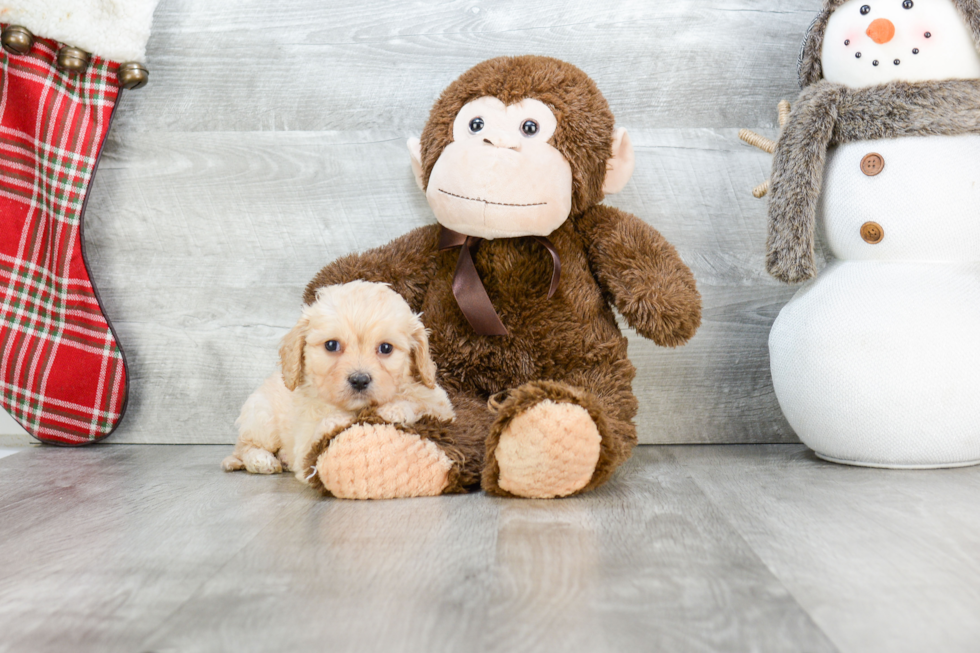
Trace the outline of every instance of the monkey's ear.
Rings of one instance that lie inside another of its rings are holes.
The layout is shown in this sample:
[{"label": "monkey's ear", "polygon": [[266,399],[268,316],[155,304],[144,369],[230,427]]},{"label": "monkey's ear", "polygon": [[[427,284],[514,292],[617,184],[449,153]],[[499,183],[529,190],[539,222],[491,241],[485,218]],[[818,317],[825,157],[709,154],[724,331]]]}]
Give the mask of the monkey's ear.
[{"label": "monkey's ear", "polygon": [[280,348],[280,362],[284,384],[291,391],[295,390],[304,380],[304,352],[309,324],[309,319],[305,314],[294,327],[284,336]]},{"label": "monkey's ear", "polygon": [[629,136],[624,128],[618,128],[613,132],[612,156],[606,163],[606,173],[602,189],[604,194],[612,194],[620,192],[631,178],[635,164],[635,154]]},{"label": "monkey's ear", "polygon": [[422,176],[423,171],[422,164],[421,147],[420,138],[412,137],[407,140],[407,145],[411,158],[412,167],[416,182],[419,188],[424,191]]}]

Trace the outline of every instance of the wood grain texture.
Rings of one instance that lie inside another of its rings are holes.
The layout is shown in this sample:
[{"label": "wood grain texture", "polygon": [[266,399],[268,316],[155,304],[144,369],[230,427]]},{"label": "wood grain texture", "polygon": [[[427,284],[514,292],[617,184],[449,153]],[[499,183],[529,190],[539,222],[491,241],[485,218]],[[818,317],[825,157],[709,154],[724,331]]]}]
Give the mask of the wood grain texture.
[{"label": "wood grain texture", "polygon": [[271,512],[288,513],[296,500],[308,505],[300,484],[256,484],[233,478],[218,486],[212,454],[188,455],[187,450],[174,447],[97,446],[85,449],[33,448],[0,461],[0,520],[4,524],[0,547],[0,633],[0,651],[138,651],[143,640],[178,607],[187,601],[208,576],[257,534]]},{"label": "wood grain texture", "polygon": [[606,199],[662,230],[692,268],[705,299],[705,325],[688,347],[667,351],[631,334],[630,354],[639,369],[635,387],[642,408],[637,421],[643,443],[796,442],[773,397],[767,357],[768,327],[795,290],[772,281],[764,272],[765,202],[752,198],[751,189],[768,176],[771,157],[737,140],[737,127],[749,127],[773,137],[777,100],[795,95],[795,53],[818,0],[772,3],[744,0],[728,5],[620,0],[607,3],[421,2],[408,5],[387,0],[350,4],[300,0],[272,11],[258,2],[164,0],[159,6],[148,54],[152,83],[122,100],[89,201],[85,237],[95,280],[129,360],[131,379],[129,412],[113,441],[141,443],[229,443],[236,437],[232,424],[245,397],[274,369],[277,340],[297,319],[301,288],[321,266],[342,254],[374,247],[434,218],[413,182],[404,140],[420,132],[431,104],[445,85],[472,64],[495,55],[522,52],[550,54],[577,63],[596,79],[637,149],[636,174],[623,193]]},{"label": "wood grain texture", "polygon": [[556,501],[501,500],[482,494],[380,502],[351,502],[322,498],[290,478],[221,473],[218,465],[228,447],[99,445],[85,450],[34,449],[0,461],[0,512],[6,534],[0,541],[0,559],[18,562],[0,567],[0,651],[42,653],[70,648],[78,652],[263,650],[532,652],[537,651],[833,651],[837,650],[677,460],[673,449],[645,448],[604,487],[586,496]]},{"label": "wood grain texture", "polygon": [[525,2],[521,0],[425,0],[409,3],[392,0],[367,0],[360,2],[297,0],[272,7],[261,0],[163,0],[157,8],[147,54],[152,84],[129,96],[118,117],[121,126],[142,131],[337,131],[388,130],[418,133],[434,100],[449,82],[477,62],[500,55],[537,54],[556,57],[578,65],[595,79],[621,123],[635,129],[691,127],[729,128],[775,125],[774,101],[798,93],[795,63],[805,30],[821,5],[818,0],[739,0],[732,2],[622,0]]},{"label": "wood grain texture", "polygon": [[669,449],[644,447],[611,481],[592,496],[557,502],[502,501],[498,523],[495,582],[486,636],[488,651],[560,650],[585,651],[831,651],[835,649],[764,566],[740,536],[677,463]]},{"label": "wood grain texture", "polygon": [[876,470],[825,463],[803,447],[788,457],[786,447],[761,447],[672,448],[673,455],[838,648],[843,651],[975,651],[980,643],[980,521],[976,498],[980,495],[980,467],[925,471]]}]

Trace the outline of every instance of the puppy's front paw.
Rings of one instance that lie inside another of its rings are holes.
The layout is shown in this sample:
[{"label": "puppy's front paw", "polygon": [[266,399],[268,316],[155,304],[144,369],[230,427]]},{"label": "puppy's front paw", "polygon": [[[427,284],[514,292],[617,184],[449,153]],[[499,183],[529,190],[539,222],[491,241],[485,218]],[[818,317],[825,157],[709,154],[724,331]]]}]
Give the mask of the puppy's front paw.
[{"label": "puppy's front paw", "polygon": [[241,470],[245,468],[245,466],[241,459],[235,454],[231,454],[224,459],[221,464],[223,471],[229,472]]},{"label": "puppy's front paw", "polygon": [[251,473],[256,474],[274,474],[282,472],[282,466],[278,458],[270,452],[263,449],[253,448],[247,450],[242,456],[241,460],[246,470]]},{"label": "puppy's front paw", "polygon": [[314,441],[320,440],[325,436],[332,434],[340,429],[344,429],[352,424],[352,418],[345,416],[334,416],[321,419],[314,433]]},{"label": "puppy's front paw", "polygon": [[378,407],[376,411],[379,417],[390,423],[411,425],[419,418],[418,406],[412,402],[406,401],[394,401]]},{"label": "puppy's front paw", "polygon": [[440,387],[436,387],[432,392],[432,397],[421,410],[419,416],[428,415],[436,418],[442,421],[451,422],[455,421],[455,413],[451,402],[445,390]]}]

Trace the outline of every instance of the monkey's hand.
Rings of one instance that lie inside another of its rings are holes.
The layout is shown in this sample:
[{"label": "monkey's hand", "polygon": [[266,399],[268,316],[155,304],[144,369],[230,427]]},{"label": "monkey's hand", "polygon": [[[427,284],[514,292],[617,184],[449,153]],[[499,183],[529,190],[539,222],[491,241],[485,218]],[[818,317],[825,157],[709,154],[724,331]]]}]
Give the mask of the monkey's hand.
[{"label": "monkey's hand", "polygon": [[616,307],[628,322],[638,333],[662,346],[673,347],[685,344],[695,333],[701,322],[701,299],[692,273],[679,257],[675,248],[658,232],[635,216],[604,205],[597,205],[586,211],[576,222],[576,228],[586,241],[590,265],[601,286],[612,297]]},{"label": "monkey's hand", "polygon": [[308,304],[315,302],[316,290],[325,286],[346,283],[357,280],[388,284],[406,300],[414,312],[419,312],[429,283],[434,273],[438,253],[439,225],[431,225],[415,229],[387,244],[360,254],[351,254],[338,259],[321,269],[308,285],[303,300]]}]

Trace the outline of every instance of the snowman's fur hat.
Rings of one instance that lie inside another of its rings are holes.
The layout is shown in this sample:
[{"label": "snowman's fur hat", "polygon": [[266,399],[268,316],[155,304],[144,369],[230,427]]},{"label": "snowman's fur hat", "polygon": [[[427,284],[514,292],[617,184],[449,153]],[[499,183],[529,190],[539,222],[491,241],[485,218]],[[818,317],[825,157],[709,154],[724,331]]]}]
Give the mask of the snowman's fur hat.
[{"label": "snowman's fur hat", "polygon": [[[825,0],[823,9],[814,20],[808,30],[800,52],[798,63],[798,72],[800,87],[804,88],[819,81],[824,77],[821,62],[821,55],[824,37],[831,14],[839,7],[844,4],[847,0]],[[980,52],[980,0],[952,0],[973,34],[975,44]]]}]

